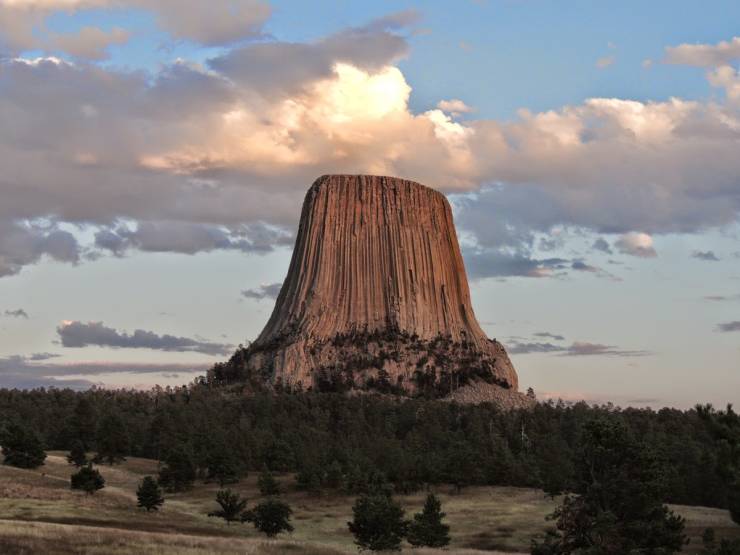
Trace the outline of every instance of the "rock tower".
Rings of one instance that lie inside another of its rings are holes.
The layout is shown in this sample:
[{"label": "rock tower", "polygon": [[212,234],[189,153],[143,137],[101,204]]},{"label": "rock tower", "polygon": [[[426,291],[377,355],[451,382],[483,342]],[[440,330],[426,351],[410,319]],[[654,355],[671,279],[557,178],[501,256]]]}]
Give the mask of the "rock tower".
[{"label": "rock tower", "polygon": [[502,344],[485,336],[473,313],[467,280],[449,204],[443,194],[415,182],[392,177],[361,175],[325,175],[316,180],[306,194],[291,263],[270,319],[259,337],[220,368],[224,379],[261,380],[280,387],[324,390],[371,389],[409,393],[422,392],[443,396],[472,383],[486,383],[516,392],[518,385],[517,375]]}]

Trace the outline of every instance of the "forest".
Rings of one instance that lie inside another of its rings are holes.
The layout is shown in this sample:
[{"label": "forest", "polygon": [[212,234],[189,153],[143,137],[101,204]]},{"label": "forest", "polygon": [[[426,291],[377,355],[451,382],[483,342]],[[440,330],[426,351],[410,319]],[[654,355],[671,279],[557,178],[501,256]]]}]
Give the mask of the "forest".
[{"label": "forest", "polygon": [[740,463],[740,419],[730,406],[720,411],[706,404],[689,410],[620,408],[611,405],[591,406],[585,403],[540,402],[531,410],[501,411],[491,404],[473,405],[372,394],[304,393],[295,394],[247,393],[240,386],[213,387],[199,383],[177,388],[156,388],[149,391],[92,389],[81,392],[66,389],[0,390],[0,434],[17,422],[37,435],[46,450],[70,450],[80,441],[81,447],[111,461],[131,455],[166,461],[170,457],[186,458],[199,478],[224,468],[236,477],[267,468],[275,472],[294,472],[298,486],[314,492],[334,486],[350,493],[361,491],[370,482],[381,479],[391,483],[397,492],[411,492],[432,484],[452,484],[459,490],[470,485],[502,485],[540,488],[551,495],[578,490],[577,471],[584,425],[598,418],[620,424],[661,463],[666,503],[728,508]]}]

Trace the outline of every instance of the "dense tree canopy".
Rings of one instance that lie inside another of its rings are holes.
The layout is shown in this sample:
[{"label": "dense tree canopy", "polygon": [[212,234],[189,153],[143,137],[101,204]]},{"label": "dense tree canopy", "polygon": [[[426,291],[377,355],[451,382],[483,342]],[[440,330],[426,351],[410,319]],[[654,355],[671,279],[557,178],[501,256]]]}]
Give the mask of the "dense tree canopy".
[{"label": "dense tree canopy", "polygon": [[128,436],[126,455],[162,459],[161,485],[167,489],[187,488],[198,476],[207,477],[215,440],[228,446],[229,458],[256,472],[266,465],[272,472],[297,472],[305,475],[308,488],[340,487],[347,493],[360,494],[375,474],[380,473],[399,491],[412,491],[426,484],[453,483],[461,487],[480,484],[544,487],[553,492],[577,492],[583,487],[577,473],[584,424],[597,417],[620,422],[671,466],[663,477],[666,502],[729,508],[738,472],[740,424],[734,411],[704,407],[683,411],[670,408],[655,410],[540,402],[533,410],[503,412],[488,404],[473,406],[444,402],[369,395],[355,396],[327,393],[245,395],[241,388],[196,386],[148,391],[72,390],[0,390],[0,422],[20,422],[40,435],[41,443],[51,450],[70,450],[74,440],[84,436],[90,441],[89,451],[97,451],[101,433],[89,435],[97,415],[117,414]]}]

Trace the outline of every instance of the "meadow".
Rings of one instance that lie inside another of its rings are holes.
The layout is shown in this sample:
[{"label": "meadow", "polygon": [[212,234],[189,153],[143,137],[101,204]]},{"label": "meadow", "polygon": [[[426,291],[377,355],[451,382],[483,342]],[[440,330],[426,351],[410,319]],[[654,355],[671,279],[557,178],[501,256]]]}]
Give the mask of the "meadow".
[{"label": "meadow", "polygon": [[[6,554],[37,553],[98,553],[102,554],[173,553],[323,554],[357,553],[346,524],[350,517],[354,497],[332,494],[314,495],[295,489],[293,475],[283,474],[278,477],[286,492],[283,497],[293,507],[295,532],[275,540],[267,540],[248,524],[227,524],[206,514],[216,508],[214,499],[218,484],[198,482],[189,492],[167,495],[165,504],[159,512],[148,513],[136,507],[136,488],[144,475],[156,475],[157,461],[131,457],[120,465],[98,467],[106,480],[106,487],[92,496],[69,489],[69,477],[74,468],[66,462],[64,451],[50,451],[44,465],[32,471],[0,465],[0,552]],[[557,504],[537,489],[481,486],[464,488],[459,495],[450,485],[436,488],[451,527],[452,543],[447,553],[508,553],[527,552],[531,538],[544,532],[549,523],[545,518]],[[684,552],[697,553],[701,545],[700,535],[706,527],[714,527],[718,537],[740,538],[740,527],[732,522],[726,510],[674,505],[674,509],[685,517],[691,542]],[[251,507],[260,497],[255,472],[231,487],[248,499]],[[422,507],[424,491],[413,494],[396,496],[410,516]],[[434,550],[413,549],[419,555],[438,553]]]}]

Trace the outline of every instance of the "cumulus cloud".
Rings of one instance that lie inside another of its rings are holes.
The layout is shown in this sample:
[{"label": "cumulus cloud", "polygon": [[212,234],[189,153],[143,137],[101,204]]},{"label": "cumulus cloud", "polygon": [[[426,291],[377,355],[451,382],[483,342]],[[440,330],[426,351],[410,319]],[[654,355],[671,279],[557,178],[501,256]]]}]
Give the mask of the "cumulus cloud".
[{"label": "cumulus cloud", "polygon": [[677,46],[672,46],[666,47],[664,63],[675,64],[689,65],[701,67],[712,67],[728,64],[740,58],[740,37],[734,37],[728,41],[722,41],[716,44],[681,44]]},{"label": "cumulus cloud", "polygon": [[17,318],[21,318],[28,319],[29,317],[28,313],[24,310],[24,309],[20,308],[19,309],[11,310],[5,310],[4,312],[5,316]]},{"label": "cumulus cloud", "polygon": [[[80,247],[75,237],[69,232],[61,229],[54,223],[43,223],[24,221],[15,221],[3,220],[0,206],[0,277],[17,274],[26,265],[35,263],[45,256],[58,261],[72,263],[77,263],[80,258]],[[0,182],[0,193],[4,187]]]},{"label": "cumulus cloud", "polygon": [[45,21],[53,14],[59,12],[73,13],[91,9],[141,9],[152,13],[156,17],[158,25],[175,40],[188,40],[209,46],[226,45],[262,35],[262,26],[271,14],[270,6],[262,0],[212,0],[207,3],[196,0],[0,0],[0,51],[3,47],[13,53],[29,50],[63,51],[72,55],[101,60],[108,45],[127,41],[125,31],[113,29],[110,33],[96,28],[86,27],[77,32],[61,35],[48,32]]},{"label": "cumulus cloud", "polygon": [[623,254],[644,258],[656,257],[657,253],[653,246],[653,241],[651,236],[645,233],[637,232],[631,232],[621,236],[615,243],[616,248]]},{"label": "cumulus cloud", "polygon": [[725,323],[721,323],[717,325],[717,331],[724,332],[733,332],[740,331],[740,321],[733,321]]},{"label": "cumulus cloud", "polygon": [[694,251],[691,255],[691,257],[699,260],[708,261],[718,261],[720,260],[713,251],[709,250],[710,251]]},{"label": "cumulus cloud", "polygon": [[268,226],[259,222],[235,227],[231,229],[220,226],[193,223],[164,221],[166,222],[140,222],[133,231],[124,225],[111,229],[102,229],[95,234],[95,245],[99,248],[107,250],[119,256],[131,249],[137,249],[144,252],[173,252],[185,254],[192,254],[220,249],[262,253],[271,251],[275,246],[291,244],[292,239],[291,235],[280,229]]},{"label": "cumulus cloud", "polygon": [[58,50],[67,53],[74,57],[92,60],[102,60],[108,57],[107,50],[111,45],[118,45],[125,44],[129,39],[130,33],[120,28],[115,28],[108,32],[95,27],[84,27],[75,33],[61,34],[55,34],[50,37],[50,50]]},{"label": "cumulus cloud", "polygon": [[[221,248],[263,253],[271,245],[289,244],[305,189],[317,175],[336,172],[390,174],[415,179],[452,194],[458,227],[475,239],[465,256],[472,274],[542,276],[573,270],[573,260],[538,257],[533,242],[559,226],[621,236],[614,249],[639,256],[655,256],[652,236],[664,233],[692,233],[737,221],[740,204],[737,187],[740,116],[732,103],[687,101],[676,98],[656,103],[601,97],[537,114],[523,109],[512,121],[456,118],[464,106],[448,104],[417,114],[409,106],[411,87],[396,64],[409,50],[403,31],[419,17],[413,12],[402,12],[307,43],[272,41],[238,44],[201,65],[180,60],[151,74],[47,58],[35,60],[7,59],[0,62],[0,164],[5,169],[0,185],[0,275],[10,275],[46,256],[74,263],[88,246],[120,256],[131,249],[191,253]],[[88,227],[97,232],[94,245],[78,245],[64,224]],[[695,160],[712,160],[713,172],[696,164]]]},{"label": "cumulus cloud", "polygon": [[266,299],[276,299],[282,287],[282,281],[277,283],[263,284],[256,288],[248,289],[242,291],[241,294],[246,298],[259,300]]},{"label": "cumulus cloud", "polygon": [[457,99],[452,99],[448,100],[442,100],[437,103],[437,108],[443,112],[451,113],[454,117],[464,113],[468,113],[473,111],[473,109],[461,100]]},{"label": "cumulus cloud", "polygon": [[212,355],[226,355],[235,349],[233,345],[218,343],[166,334],[160,335],[150,331],[138,329],[131,334],[120,332],[113,328],[106,326],[101,322],[93,322],[65,321],[56,328],[63,347],[81,347],[94,346],[120,348],[141,348],[167,351],[188,352],[197,352]]}]

